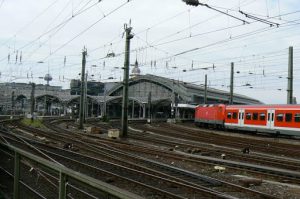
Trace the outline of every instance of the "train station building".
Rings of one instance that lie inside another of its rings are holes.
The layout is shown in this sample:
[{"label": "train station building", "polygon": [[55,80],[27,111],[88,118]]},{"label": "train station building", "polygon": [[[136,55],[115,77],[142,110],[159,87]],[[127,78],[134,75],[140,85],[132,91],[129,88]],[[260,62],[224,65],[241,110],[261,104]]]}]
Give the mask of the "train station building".
[{"label": "train station building", "polygon": [[[167,118],[174,117],[182,119],[193,119],[195,106],[204,103],[204,96],[205,88],[202,86],[158,76],[152,75],[141,75],[137,74],[132,76],[129,82],[129,105],[128,110],[129,118]],[[80,80],[71,80],[70,89],[62,89],[61,87],[45,85],[36,85],[34,98],[35,106],[35,112],[39,115],[71,115],[76,118],[79,112],[80,90]],[[123,86],[122,82],[111,82],[107,83],[97,82],[88,82],[86,85],[87,89],[86,96],[85,113],[87,117],[97,117],[105,115],[110,118],[120,118],[122,109],[122,98]],[[30,110],[32,88],[31,84],[19,83],[2,83],[0,86],[0,114],[27,114]],[[211,88],[207,88],[207,99],[209,104],[223,103],[228,105],[230,96],[229,92]],[[242,95],[234,94],[233,100],[234,104],[262,104],[258,100]]]}]

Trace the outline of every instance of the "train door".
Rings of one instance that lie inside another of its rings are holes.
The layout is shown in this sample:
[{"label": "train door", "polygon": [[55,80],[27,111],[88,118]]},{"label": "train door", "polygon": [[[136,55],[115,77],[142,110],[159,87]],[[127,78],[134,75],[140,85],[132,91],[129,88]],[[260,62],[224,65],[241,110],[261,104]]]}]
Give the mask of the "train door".
[{"label": "train door", "polygon": [[244,124],[244,120],[245,110],[243,109],[239,109],[238,124],[239,126],[243,126]]},{"label": "train door", "polygon": [[275,114],[275,110],[274,109],[270,109],[269,111],[268,109],[267,126],[268,128],[273,129],[274,127]]}]

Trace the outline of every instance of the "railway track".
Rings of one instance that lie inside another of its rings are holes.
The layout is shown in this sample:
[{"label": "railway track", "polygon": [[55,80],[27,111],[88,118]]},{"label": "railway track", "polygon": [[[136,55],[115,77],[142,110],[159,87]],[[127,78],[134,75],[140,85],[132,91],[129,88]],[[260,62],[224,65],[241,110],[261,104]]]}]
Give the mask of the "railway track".
[{"label": "railway track", "polygon": [[[189,157],[189,161],[198,161],[202,164],[208,164],[206,163],[214,164],[223,165],[234,170],[234,169],[238,169],[242,171],[246,171],[254,174],[257,176],[266,178],[270,177],[283,182],[288,182],[298,184],[300,184],[300,173],[296,171],[299,170],[299,160],[290,160],[279,158],[273,158],[269,156],[251,155],[247,154],[243,156],[240,151],[233,150],[233,151],[224,150],[224,148],[212,151],[210,146],[209,152],[217,154],[217,158],[213,158],[207,157],[207,152],[208,146],[203,149],[205,155],[193,155]],[[136,140],[140,140],[146,143],[152,144],[156,143],[157,145],[164,146],[168,149],[173,150],[177,147],[176,151],[182,148],[186,147],[190,148],[201,149],[199,146],[199,142],[193,142],[175,138],[173,137],[165,137],[158,134],[146,133],[144,129],[143,133],[135,133],[131,131],[128,136]],[[225,152],[229,154],[228,156],[236,157],[234,161],[220,159],[220,154]],[[102,128],[106,130],[110,126],[101,124]],[[151,150],[147,149],[146,150],[142,150],[146,153],[151,153]],[[246,160],[249,161],[241,164],[241,160]],[[137,149],[139,152],[143,149]],[[154,149],[155,153],[157,153]]]},{"label": "railway track", "polygon": [[[146,142],[150,142],[160,144],[172,148],[176,147],[184,149],[196,149],[197,151],[201,151],[199,155],[204,156],[209,156],[216,157],[220,159],[222,153],[226,153],[226,160],[243,161],[247,161],[244,163],[250,163],[263,166],[269,166],[273,168],[284,169],[284,170],[288,169],[295,172],[295,174],[299,175],[300,167],[300,162],[298,159],[286,158],[281,156],[277,156],[259,153],[242,154],[240,149],[234,149],[229,146],[221,147],[223,146],[215,143],[211,143],[211,139],[205,142],[207,140],[201,140],[201,135],[199,136],[200,138],[186,136],[187,132],[181,133],[173,132],[173,128],[153,127],[146,126],[142,125],[135,126],[143,133],[131,133],[128,135],[134,139],[138,139]],[[293,181],[299,184],[299,180]],[[293,177],[293,174],[289,175]]]},{"label": "railway track", "polygon": [[[197,128],[199,129],[187,127],[181,125],[167,124],[162,123],[158,127],[160,131],[164,133],[168,133],[169,135],[182,137],[186,139],[200,141],[204,142],[211,143],[218,145],[234,147],[238,149],[242,149],[248,146],[253,151],[275,155],[280,156],[296,158],[300,158],[300,147],[294,147],[298,145],[282,143],[274,141],[269,141],[256,139],[252,139],[240,137],[229,136],[217,134],[218,131],[203,129]],[[158,129],[154,126],[152,126],[152,129]]]},{"label": "railway track", "polygon": [[[142,140],[141,146],[137,147],[136,151],[142,152],[146,154],[152,155],[154,159],[158,156],[155,154],[160,154],[159,156],[166,157],[172,159],[173,157],[174,162],[179,162],[184,161],[189,164],[204,165],[209,166],[200,170],[208,170],[216,165],[224,165],[229,172],[236,173],[242,173],[246,172],[259,179],[269,180],[278,182],[300,184],[300,173],[293,170],[288,170],[285,168],[279,169],[272,167],[263,166],[251,164],[244,164],[239,161],[231,162],[233,161],[220,160],[220,158],[209,158],[196,155],[190,155],[179,153],[174,154],[174,146],[178,145],[181,141],[173,142],[170,147],[169,137],[164,137],[163,139],[159,139],[159,146],[163,145],[168,146],[164,150],[164,154],[160,153],[161,149],[158,150],[146,147],[144,147],[148,141],[149,145],[148,146],[155,144],[153,140],[154,135],[151,140],[147,136],[145,132],[139,132],[138,134],[140,139]],[[105,129],[110,128],[110,126],[106,124],[101,124],[102,128]],[[132,134],[132,131],[129,132],[129,138]],[[168,152],[169,148],[172,152]],[[94,125],[98,125],[95,122]],[[136,140],[136,137],[133,139]]]},{"label": "railway track", "polygon": [[[128,166],[128,162],[138,162],[134,165],[135,169],[139,168],[138,171],[146,173],[151,173],[151,175],[155,175],[150,172],[156,172],[156,176],[169,178],[169,183],[173,182],[172,183],[172,189],[180,189],[180,187],[184,190],[182,193],[186,194],[195,193],[197,198],[204,193],[200,193],[200,187],[206,192],[212,192],[211,195],[207,193],[211,198],[213,193],[218,195],[212,196],[214,197],[230,197],[228,198],[235,197],[225,193],[229,191],[229,192],[234,195],[236,194],[240,196],[242,193],[247,199],[247,196],[251,195],[250,199],[251,198],[274,198],[273,196],[263,193],[257,192],[227,183],[216,180],[218,183],[213,186],[210,185],[213,189],[206,188],[207,184],[204,186],[202,181],[202,187],[199,181],[200,176],[203,182],[203,176],[197,175],[191,172],[187,173],[186,171],[170,167],[167,167],[167,165],[160,164],[156,162],[147,160],[144,158],[138,157],[122,152],[118,150],[113,150],[112,147],[108,147],[106,144],[100,148],[98,143],[96,146],[95,142],[85,145],[81,142],[77,144],[75,141],[80,137],[83,142],[87,144],[91,140],[87,140],[84,136],[73,133],[71,137],[73,137],[73,143],[76,143],[75,146],[81,145],[84,147],[79,149],[81,151],[85,150],[89,147],[93,148],[87,153],[94,153],[93,157],[98,150],[97,155],[102,154],[106,151],[111,157],[113,153],[116,155],[115,159],[118,159],[120,165],[120,157],[126,157],[125,161]],[[67,135],[63,133],[59,133],[55,134],[55,138],[59,140],[64,140],[65,142],[69,142],[70,132],[68,132]],[[141,170],[140,166],[138,166],[142,164],[147,165],[147,169],[146,167]],[[222,190],[223,193],[216,191],[217,190]],[[204,180],[208,181],[207,176]],[[189,183],[188,180],[194,181]],[[173,183],[175,182],[179,182],[179,184]],[[150,165],[153,168],[149,169]],[[186,195],[181,196],[186,198]],[[100,139],[96,141],[99,143]],[[159,183],[159,189],[161,186]],[[185,189],[181,187],[185,186]],[[180,194],[176,194],[176,195],[180,196]],[[188,198],[194,198],[189,196]],[[46,136],[45,134],[42,136]],[[181,178],[185,178],[185,182],[184,179]],[[181,184],[181,186],[178,185]]]},{"label": "railway track", "polygon": [[253,153],[249,154],[242,154],[241,150],[225,147],[207,144],[199,144],[199,142],[177,138],[169,136],[165,136],[160,134],[154,130],[150,133],[146,133],[146,132],[141,135],[140,133],[130,133],[130,137],[134,139],[140,140],[145,142],[149,142],[158,144],[163,145],[172,149],[176,145],[177,150],[188,153],[195,153],[200,155],[218,158],[221,158],[222,154],[226,155],[226,160],[238,161],[241,162],[267,166],[278,168],[286,169],[299,172],[300,170],[300,161],[296,159],[287,158],[281,157],[277,157],[269,155]]},{"label": "railway track", "polygon": [[223,146],[242,151],[240,150],[246,147],[249,147],[251,151],[258,155],[259,154],[272,156],[273,158],[274,155],[279,156],[288,160],[289,157],[291,157],[293,161],[300,158],[300,145],[289,144],[283,143],[279,143],[275,141],[271,142],[272,141],[263,141],[255,139],[250,139],[238,137],[227,136],[223,136],[218,134],[214,134],[213,131],[196,130],[179,125],[165,124],[161,124],[158,126],[146,126],[140,125],[136,127],[140,129],[146,131],[150,131],[158,133],[162,135],[167,135],[171,137],[181,138],[185,140],[196,141],[200,143],[204,143],[209,144],[216,146]]},{"label": "railway track", "polygon": [[[143,190],[139,194],[146,196],[151,196],[151,199],[154,195],[157,198],[202,198],[206,197],[208,198],[212,198],[212,196],[217,196],[216,193],[212,193],[210,197],[208,191],[202,190],[198,190],[198,193],[192,192],[190,191],[194,191],[197,189],[187,186],[178,187],[179,183],[175,183],[171,181],[167,181],[161,177],[156,176],[140,172],[140,171],[131,169],[127,167],[121,166],[115,164],[91,157],[58,148],[50,147],[43,145],[44,144],[30,143],[36,147],[45,154],[54,159],[58,162],[68,167],[81,173],[88,173],[93,177],[97,179],[102,179],[107,182],[116,186],[124,186],[133,188],[137,190]],[[22,143],[11,140],[8,141],[19,147],[23,147]],[[219,195],[219,199],[220,198],[231,198],[225,196]],[[155,187],[155,183],[159,183],[160,187]],[[99,164],[101,166],[99,169]]]}]

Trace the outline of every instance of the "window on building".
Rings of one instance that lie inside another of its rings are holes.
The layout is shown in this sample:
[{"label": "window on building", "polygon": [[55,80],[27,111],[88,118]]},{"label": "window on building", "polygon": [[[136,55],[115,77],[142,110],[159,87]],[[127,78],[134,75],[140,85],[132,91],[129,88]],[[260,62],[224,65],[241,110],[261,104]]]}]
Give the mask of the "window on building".
[{"label": "window on building", "polygon": [[259,120],[263,121],[267,118],[266,117],[265,113],[260,113],[259,118]]},{"label": "window on building", "polygon": [[295,122],[300,122],[300,113],[296,113],[294,117],[295,119],[294,118]]},{"label": "window on building", "polygon": [[252,117],[254,121],[255,120],[258,120],[258,113],[253,113]]},{"label": "window on building", "polygon": [[293,115],[291,114],[293,113],[286,113],[285,116],[285,121],[288,122],[292,122]]},{"label": "window on building", "polygon": [[251,120],[251,113],[246,113],[246,120]]},{"label": "window on building", "polygon": [[233,112],[232,120],[233,119],[237,119],[237,112]]},{"label": "window on building", "polygon": [[230,113],[227,113],[227,118],[230,119],[232,118],[232,113],[228,112]]},{"label": "window on building", "polygon": [[280,114],[282,113],[276,115],[276,120],[280,122],[284,121],[283,120],[283,118],[284,114]]}]

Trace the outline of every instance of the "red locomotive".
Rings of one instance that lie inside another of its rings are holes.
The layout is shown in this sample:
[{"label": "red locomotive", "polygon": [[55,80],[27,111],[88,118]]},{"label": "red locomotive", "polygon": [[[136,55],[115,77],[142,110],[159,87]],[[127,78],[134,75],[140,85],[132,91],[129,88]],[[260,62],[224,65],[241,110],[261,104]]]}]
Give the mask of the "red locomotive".
[{"label": "red locomotive", "polygon": [[217,104],[213,105],[200,105],[196,107],[195,114],[195,123],[200,126],[206,126],[211,125],[217,128],[235,129],[259,132],[300,136],[300,105],[232,105]]}]

